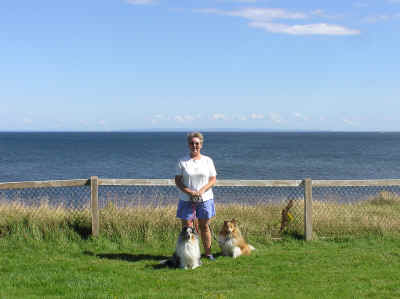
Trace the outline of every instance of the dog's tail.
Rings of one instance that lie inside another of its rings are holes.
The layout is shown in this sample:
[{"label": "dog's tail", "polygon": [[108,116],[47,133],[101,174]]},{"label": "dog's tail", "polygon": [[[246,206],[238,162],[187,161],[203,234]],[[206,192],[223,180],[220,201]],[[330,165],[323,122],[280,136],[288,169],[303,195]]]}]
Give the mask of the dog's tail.
[{"label": "dog's tail", "polygon": [[179,266],[179,258],[174,252],[174,255],[170,258],[162,260],[159,263],[159,265],[163,265],[167,267],[174,268],[178,268]]},{"label": "dog's tail", "polygon": [[248,244],[243,244],[243,246],[240,246],[241,253],[244,255],[250,255],[253,250],[255,250],[255,249],[252,245]]}]

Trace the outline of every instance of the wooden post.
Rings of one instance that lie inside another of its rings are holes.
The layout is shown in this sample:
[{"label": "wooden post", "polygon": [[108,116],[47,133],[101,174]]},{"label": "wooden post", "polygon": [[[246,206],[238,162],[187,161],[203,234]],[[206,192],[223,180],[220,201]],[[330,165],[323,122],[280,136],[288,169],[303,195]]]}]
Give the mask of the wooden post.
[{"label": "wooden post", "polygon": [[92,235],[94,236],[98,236],[99,234],[99,220],[98,199],[98,177],[93,175],[90,179],[91,191],[91,203],[92,223]]},{"label": "wooden post", "polygon": [[304,228],[305,240],[308,241],[312,240],[312,179],[308,178],[304,180]]}]

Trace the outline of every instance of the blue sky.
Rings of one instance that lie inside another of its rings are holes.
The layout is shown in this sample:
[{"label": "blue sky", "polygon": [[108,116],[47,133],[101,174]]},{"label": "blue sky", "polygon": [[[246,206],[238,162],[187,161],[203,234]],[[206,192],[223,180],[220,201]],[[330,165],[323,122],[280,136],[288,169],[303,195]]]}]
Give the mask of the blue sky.
[{"label": "blue sky", "polygon": [[101,131],[193,128],[197,129],[224,128],[288,130],[384,131],[400,131],[400,0],[309,1],[247,0],[193,0],[171,1],[162,0],[6,1],[0,3],[0,131],[28,130],[63,131]]}]

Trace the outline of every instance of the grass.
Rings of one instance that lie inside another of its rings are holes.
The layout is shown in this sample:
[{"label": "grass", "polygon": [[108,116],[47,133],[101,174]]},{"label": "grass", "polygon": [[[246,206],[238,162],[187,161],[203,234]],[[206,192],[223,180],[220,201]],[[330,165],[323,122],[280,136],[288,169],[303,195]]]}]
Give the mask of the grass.
[{"label": "grass", "polygon": [[[396,233],[400,231],[400,197],[394,193],[383,191],[367,200],[356,202],[352,204],[340,204],[333,201],[313,202],[313,229],[316,238],[334,238],[353,237],[374,234]],[[3,201],[0,205],[0,236],[16,234],[20,236],[25,234],[32,235],[35,240],[50,239],[61,230],[66,232],[75,231],[83,238],[87,238],[91,232],[91,214],[89,208],[74,210],[60,206],[54,207],[44,203],[37,206],[28,206],[17,202],[10,204]],[[100,231],[106,237],[115,241],[149,241],[174,239],[177,232],[180,228],[180,223],[175,219],[176,205],[141,205],[130,207],[119,208],[110,200],[107,206],[100,210]],[[280,236],[279,232],[281,216],[281,210],[286,206],[285,202],[278,204],[268,204],[262,203],[254,205],[228,204],[217,204],[217,216],[212,222],[212,230],[218,232],[224,220],[235,218],[239,221],[244,236],[254,239],[259,242],[268,241]],[[294,220],[290,222],[286,232],[293,236],[303,236],[304,232],[303,216],[304,208],[302,200],[295,200],[290,212]]]},{"label": "grass", "polygon": [[301,241],[303,204],[297,200],[291,211],[294,217],[287,230],[279,241],[273,241],[280,227],[280,212],[284,205],[217,205],[217,216],[213,221],[212,231],[217,231],[223,220],[234,218],[238,219],[244,235],[257,249],[252,256],[234,259],[218,256],[219,250],[214,240],[213,252],[217,255],[217,262],[205,261],[201,267],[192,271],[158,267],[159,261],[171,255],[180,225],[175,218],[176,206],[141,206],[119,209],[111,203],[101,211],[101,236],[95,239],[90,236],[91,222],[89,209],[74,210],[42,204],[36,207],[4,203],[0,203],[0,298],[181,298],[238,298],[246,296],[256,298],[400,298],[400,223],[398,215],[400,211],[400,201],[397,195],[387,192],[382,192],[368,200],[349,205],[313,202],[313,226],[317,236],[313,242]]},{"label": "grass", "polygon": [[[280,241],[262,244],[251,241],[257,248],[252,256],[235,259],[218,256],[215,263],[205,260],[200,268],[193,270],[162,268],[158,266],[159,260],[169,256],[173,249],[173,241],[122,244],[103,237],[92,239],[71,241],[61,237],[57,240],[39,241],[28,238],[24,240],[8,236],[0,239],[0,298],[187,298],[360,298],[400,298],[400,267],[399,238],[393,236],[375,237],[334,241],[320,241],[306,242],[288,237]],[[218,254],[218,248],[214,248],[214,253]]]}]

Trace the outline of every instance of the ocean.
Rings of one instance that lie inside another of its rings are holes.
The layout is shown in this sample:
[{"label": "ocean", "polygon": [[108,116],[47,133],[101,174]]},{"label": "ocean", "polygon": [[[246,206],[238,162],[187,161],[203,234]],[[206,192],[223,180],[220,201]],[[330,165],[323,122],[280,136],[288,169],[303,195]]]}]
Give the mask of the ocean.
[{"label": "ocean", "polygon": [[[264,179],[268,180],[281,179],[295,180],[307,178],[318,179],[383,179],[400,178],[400,133],[357,132],[203,132],[205,137],[202,153],[213,158],[218,174],[217,179]],[[41,180],[82,179],[95,175],[101,178],[174,178],[177,160],[188,152],[185,132],[32,132],[1,132],[0,137],[0,182],[11,182]]]}]

